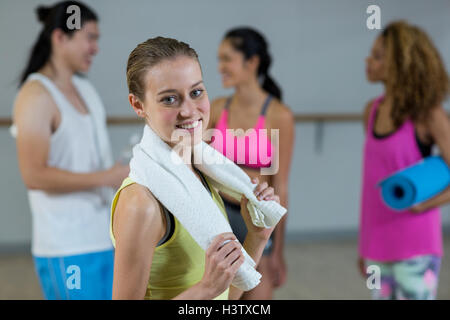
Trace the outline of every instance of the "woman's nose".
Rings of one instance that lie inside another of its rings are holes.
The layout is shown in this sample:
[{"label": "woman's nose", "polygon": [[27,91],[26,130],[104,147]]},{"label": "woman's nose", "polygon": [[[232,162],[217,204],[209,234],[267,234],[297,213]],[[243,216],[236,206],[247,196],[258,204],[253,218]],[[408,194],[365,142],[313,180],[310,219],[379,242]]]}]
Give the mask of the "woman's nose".
[{"label": "woman's nose", "polygon": [[224,71],[224,65],[223,63],[219,61],[218,66],[218,72],[221,73]]},{"label": "woman's nose", "polygon": [[196,113],[196,109],[197,107],[195,103],[192,99],[188,98],[187,100],[186,98],[182,105],[181,109],[180,114],[183,118],[187,118],[191,117]]}]

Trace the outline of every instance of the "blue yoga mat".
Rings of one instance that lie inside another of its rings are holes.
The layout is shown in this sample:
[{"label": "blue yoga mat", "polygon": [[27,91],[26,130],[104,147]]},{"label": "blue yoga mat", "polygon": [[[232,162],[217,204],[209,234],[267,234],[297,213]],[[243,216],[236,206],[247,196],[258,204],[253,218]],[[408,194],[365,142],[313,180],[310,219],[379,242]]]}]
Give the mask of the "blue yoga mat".
[{"label": "blue yoga mat", "polygon": [[388,206],[395,210],[403,210],[411,207],[421,202],[425,201],[443,191],[450,183],[450,171],[444,160],[439,156],[432,156],[426,158],[418,163],[403,170],[399,171],[380,182],[381,191],[383,200]]}]

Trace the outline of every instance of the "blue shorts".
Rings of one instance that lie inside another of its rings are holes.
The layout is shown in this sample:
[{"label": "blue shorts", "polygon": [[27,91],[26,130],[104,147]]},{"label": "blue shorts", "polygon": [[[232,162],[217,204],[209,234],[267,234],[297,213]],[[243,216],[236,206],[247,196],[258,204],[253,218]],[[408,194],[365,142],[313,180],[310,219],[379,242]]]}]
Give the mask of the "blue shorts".
[{"label": "blue shorts", "polygon": [[104,251],[70,256],[52,257],[43,257],[33,256],[36,271],[45,299],[52,300],[112,300],[112,289],[114,262],[114,250]]}]

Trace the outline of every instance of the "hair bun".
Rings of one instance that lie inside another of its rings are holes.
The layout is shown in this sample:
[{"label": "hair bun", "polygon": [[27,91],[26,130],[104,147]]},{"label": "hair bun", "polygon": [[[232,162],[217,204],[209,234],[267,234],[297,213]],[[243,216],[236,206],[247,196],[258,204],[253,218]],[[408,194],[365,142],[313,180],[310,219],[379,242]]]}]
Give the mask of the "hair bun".
[{"label": "hair bun", "polygon": [[51,9],[50,7],[43,6],[39,6],[36,10],[37,15],[40,22],[45,23],[50,13]]}]

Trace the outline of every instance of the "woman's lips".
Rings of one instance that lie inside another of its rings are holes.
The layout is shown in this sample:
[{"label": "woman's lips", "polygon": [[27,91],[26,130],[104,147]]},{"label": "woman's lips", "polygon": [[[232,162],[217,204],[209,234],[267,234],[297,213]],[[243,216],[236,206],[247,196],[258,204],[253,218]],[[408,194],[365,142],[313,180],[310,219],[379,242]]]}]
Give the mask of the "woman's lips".
[{"label": "woman's lips", "polygon": [[176,128],[189,131],[190,132],[192,132],[202,124],[202,119],[197,119],[199,120],[189,121],[191,122],[186,122],[182,124],[178,125],[176,125]]}]

